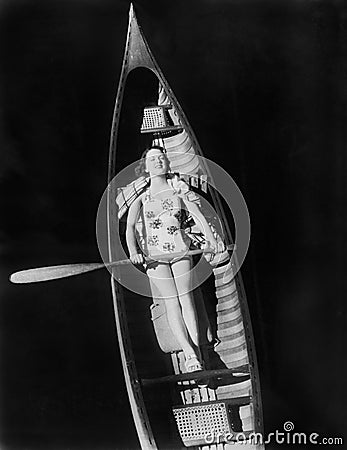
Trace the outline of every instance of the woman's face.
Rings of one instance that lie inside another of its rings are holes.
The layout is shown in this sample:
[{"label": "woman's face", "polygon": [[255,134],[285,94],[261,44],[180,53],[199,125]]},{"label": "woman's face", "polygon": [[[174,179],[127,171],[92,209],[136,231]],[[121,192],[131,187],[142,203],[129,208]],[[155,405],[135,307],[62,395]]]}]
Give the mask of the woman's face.
[{"label": "woman's face", "polygon": [[149,150],[146,156],[145,166],[147,173],[148,171],[150,175],[162,175],[167,173],[168,169],[168,162],[166,156],[163,152],[158,149],[152,149],[150,150]]}]

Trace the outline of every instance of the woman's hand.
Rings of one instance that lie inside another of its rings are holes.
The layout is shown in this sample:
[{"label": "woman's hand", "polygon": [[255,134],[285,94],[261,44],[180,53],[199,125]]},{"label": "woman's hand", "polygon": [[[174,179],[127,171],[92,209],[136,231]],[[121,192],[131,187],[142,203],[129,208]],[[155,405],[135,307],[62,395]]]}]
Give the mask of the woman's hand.
[{"label": "woman's hand", "polygon": [[218,241],[214,238],[206,242],[207,249],[208,248],[210,248],[213,252],[214,253],[221,253],[225,251],[225,246],[223,241]]},{"label": "woman's hand", "polygon": [[223,241],[221,240],[217,242],[217,253],[223,253],[226,249],[226,247]]},{"label": "woman's hand", "polygon": [[144,262],[144,258],[142,253],[135,253],[130,255],[130,261],[134,264],[143,264]]},{"label": "woman's hand", "polygon": [[207,241],[206,242],[204,248],[212,250],[212,253],[206,254],[207,258],[206,258],[209,262],[213,260],[215,256],[216,253],[221,253],[225,251],[225,245],[223,241],[217,241],[214,237]]}]

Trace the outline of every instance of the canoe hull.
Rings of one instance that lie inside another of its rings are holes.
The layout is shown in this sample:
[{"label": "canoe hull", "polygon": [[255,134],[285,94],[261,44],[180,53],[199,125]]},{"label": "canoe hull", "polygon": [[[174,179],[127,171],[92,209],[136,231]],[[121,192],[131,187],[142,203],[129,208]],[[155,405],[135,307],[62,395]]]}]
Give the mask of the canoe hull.
[{"label": "canoe hull", "polygon": [[[120,275],[116,266],[112,270],[112,285],[117,333],[128,395],[140,444],[143,449],[199,447],[212,450],[220,441],[218,449],[239,448],[250,448],[259,450],[264,448],[261,442],[252,444],[249,434],[262,433],[263,429],[260,387],[253,334],[244,288],[235,261],[226,254],[224,260],[213,268],[213,273],[194,293],[203,325],[206,315],[212,317],[214,332],[221,342],[215,348],[209,344],[202,347],[210,379],[207,387],[199,387],[195,381],[186,377],[182,352],[174,348],[167,354],[161,350],[169,350],[157,338],[158,331],[151,325],[157,318],[151,317],[152,299],[145,298],[127,289],[118,282]],[[175,171],[189,175],[197,191],[212,203],[218,214],[225,239],[232,244],[232,238],[223,204],[217,193],[203,184],[210,176],[209,168],[200,157],[203,153],[183,111],[155,60],[144,38],[131,7],[127,40],[121,75],[116,99],[111,136],[109,164],[109,186],[107,196],[108,249],[109,261],[118,260],[118,241],[117,234],[122,227],[115,199],[117,194],[112,182],[117,172],[140,155],[127,154],[126,147],[121,135],[127,133],[122,122],[135,122],[139,133],[143,112],[142,101],[140,119],[122,121],[123,114],[132,114],[134,107],[127,112],[125,105],[131,96],[127,84],[131,84],[137,73],[141,77],[147,70],[159,85],[159,93],[155,93],[159,105],[170,105],[174,127],[176,122],[177,132],[160,137],[160,143],[166,147],[168,156]],[[248,444],[227,443],[238,433],[244,435]],[[135,92],[143,94],[144,89],[136,87]],[[226,429],[219,428],[224,421]],[[158,138],[158,134],[153,134],[152,138]],[[206,425],[197,427],[200,422]]]}]

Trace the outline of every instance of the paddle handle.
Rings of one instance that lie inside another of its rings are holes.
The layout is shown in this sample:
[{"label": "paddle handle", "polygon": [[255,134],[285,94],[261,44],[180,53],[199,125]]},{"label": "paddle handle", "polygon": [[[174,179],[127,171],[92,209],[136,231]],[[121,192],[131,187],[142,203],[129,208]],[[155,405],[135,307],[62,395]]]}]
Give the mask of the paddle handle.
[{"label": "paddle handle", "polygon": [[[10,277],[11,283],[20,284],[32,283],[64,278],[89,272],[106,267],[107,268],[120,265],[129,264],[131,263],[130,259],[125,259],[117,261],[104,264],[105,263],[81,263],[62,265],[43,267],[28,269],[13,273]],[[145,262],[156,261],[170,261],[176,258],[181,258],[185,256],[190,256],[207,253],[213,253],[212,249],[198,249],[196,250],[191,250],[185,253],[175,253],[158,255],[150,258],[145,258]],[[227,246],[227,250],[233,249],[234,245]]]}]

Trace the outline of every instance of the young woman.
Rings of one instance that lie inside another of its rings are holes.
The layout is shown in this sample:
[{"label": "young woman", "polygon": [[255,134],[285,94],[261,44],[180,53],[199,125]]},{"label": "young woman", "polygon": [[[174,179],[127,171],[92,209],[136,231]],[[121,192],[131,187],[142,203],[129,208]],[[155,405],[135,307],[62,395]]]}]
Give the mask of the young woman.
[{"label": "young woman", "polygon": [[[190,200],[197,195],[188,190],[175,189],[170,172],[169,162],[164,149],[159,146],[151,146],[144,154],[137,170],[138,175],[146,175],[150,177],[149,187],[133,202],[129,209],[127,222],[126,239],[132,263],[141,265],[145,262],[144,255],[155,258],[163,254],[180,253],[182,257],[173,259],[171,262],[161,261],[160,257],[147,265],[146,270],[148,276],[159,292],[161,297],[165,299],[168,321],[173,333],[183,350],[185,357],[186,370],[190,372],[202,370],[203,366],[199,349],[199,341],[197,317],[191,286],[191,275],[192,261],[190,256],[185,256],[189,249],[190,241],[182,229],[181,224],[187,210],[205,236],[208,245],[215,253],[225,251],[224,244],[217,242],[209,226],[198,205]],[[142,247],[140,251],[136,236],[136,225],[141,215],[144,234]]]}]

